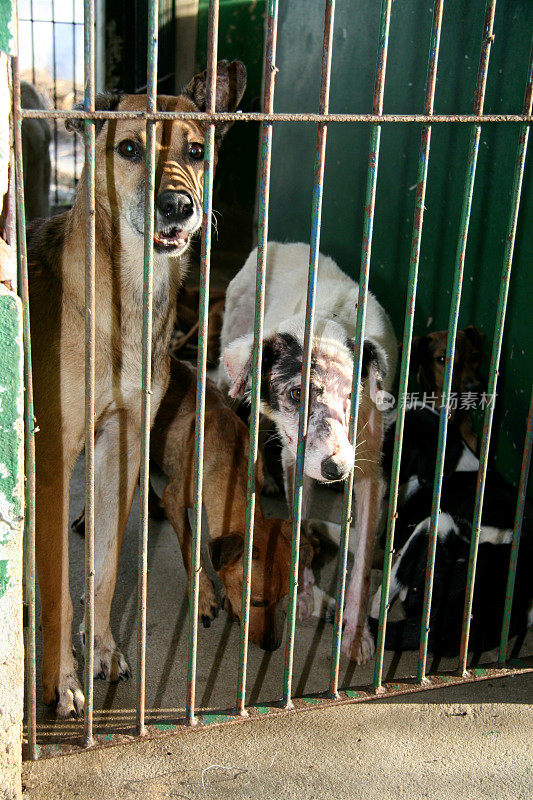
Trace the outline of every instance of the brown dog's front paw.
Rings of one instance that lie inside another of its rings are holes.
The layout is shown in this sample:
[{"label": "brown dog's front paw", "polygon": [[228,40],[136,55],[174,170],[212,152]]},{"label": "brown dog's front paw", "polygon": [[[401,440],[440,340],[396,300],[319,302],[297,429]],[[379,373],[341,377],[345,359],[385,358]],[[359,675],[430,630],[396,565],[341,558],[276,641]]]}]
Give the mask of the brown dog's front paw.
[{"label": "brown dog's front paw", "polygon": [[341,651],[359,665],[365,664],[371,659],[374,654],[375,650],[374,640],[366,622],[362,631],[358,628],[347,623],[343,634]]},{"label": "brown dog's front paw", "polygon": [[198,616],[205,628],[209,628],[212,622],[218,615],[220,606],[215,594],[212,582],[202,572],[200,578]]},{"label": "brown dog's front paw", "polygon": [[99,637],[95,637],[94,660],[94,677],[114,683],[127,680],[131,677],[131,671],[125,658],[111,636],[111,641],[107,642],[103,642]]},{"label": "brown dog's front paw", "polygon": [[54,707],[58,717],[71,717],[76,718],[84,714],[84,696],[76,674],[72,671],[61,675],[57,681],[53,682],[47,682],[43,677],[43,699],[46,704]]}]

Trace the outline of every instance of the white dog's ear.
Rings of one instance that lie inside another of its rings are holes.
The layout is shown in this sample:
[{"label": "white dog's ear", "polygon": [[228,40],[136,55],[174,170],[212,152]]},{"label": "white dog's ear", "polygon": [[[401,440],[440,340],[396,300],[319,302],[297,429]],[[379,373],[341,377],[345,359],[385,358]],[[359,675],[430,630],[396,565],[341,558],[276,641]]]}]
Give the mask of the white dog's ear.
[{"label": "white dog's ear", "polygon": [[377,392],[383,389],[383,381],[387,374],[388,362],[386,354],[383,348],[374,341],[368,339],[364,341],[362,372],[364,377],[368,377],[369,381],[369,390],[372,401],[376,403]]},{"label": "white dog's ear", "polygon": [[253,334],[248,334],[233,341],[224,351],[222,355],[222,362],[230,382],[229,396],[233,398],[242,398],[246,393],[251,376],[252,352],[254,338]]}]

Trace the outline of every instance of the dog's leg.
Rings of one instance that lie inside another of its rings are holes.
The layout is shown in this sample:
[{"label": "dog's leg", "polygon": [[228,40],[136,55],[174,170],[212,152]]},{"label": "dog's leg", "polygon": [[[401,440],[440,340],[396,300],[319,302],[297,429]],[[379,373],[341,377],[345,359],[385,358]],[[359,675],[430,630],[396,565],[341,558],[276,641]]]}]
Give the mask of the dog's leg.
[{"label": "dog's leg", "polygon": [[[187,509],[182,497],[182,480],[170,482],[164,490],[161,500],[167,516],[177,535],[187,576],[187,593],[189,589],[192,549],[192,532],[189,521]],[[199,593],[198,616],[206,629],[218,615],[219,606],[212,583],[207,574],[203,560],[201,555],[199,579]]]},{"label": "dog's leg", "polygon": [[344,615],[345,623],[342,644],[342,651],[358,664],[364,664],[374,653],[374,642],[368,626],[367,617],[367,608],[369,596],[372,560],[375,538],[384,491],[384,486],[379,467],[372,465],[365,475],[354,484],[356,507],[356,536],[354,562],[348,588]]},{"label": "dog's leg", "polygon": [[36,454],[37,474],[36,497],[36,556],[41,598],[41,624],[44,642],[42,667],[43,699],[46,704],[55,704],[58,716],[78,716],[84,709],[84,698],[76,673],[77,667],[72,648],[72,623],[73,611],[69,588],[69,554],[68,539],[69,483],[78,448],[74,449],[71,442],[77,440],[75,435],[61,444],[61,435],[53,436],[52,423],[41,423],[41,431],[36,437]]},{"label": "dog's leg", "polygon": [[[127,662],[116,644],[110,628],[110,613],[115,587],[122,541],[138,478],[140,459],[140,430],[134,415],[123,411],[115,414],[105,421],[95,442],[95,595],[94,620],[95,639],[94,664],[94,676],[112,681],[124,680],[131,676]],[[79,630],[83,639],[84,625],[83,620]]]}]

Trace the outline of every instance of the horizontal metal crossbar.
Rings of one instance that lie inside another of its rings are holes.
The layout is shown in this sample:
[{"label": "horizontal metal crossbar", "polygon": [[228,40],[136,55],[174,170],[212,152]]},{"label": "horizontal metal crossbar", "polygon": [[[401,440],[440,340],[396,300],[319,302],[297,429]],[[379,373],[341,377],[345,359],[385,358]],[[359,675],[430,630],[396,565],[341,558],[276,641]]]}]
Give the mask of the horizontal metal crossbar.
[{"label": "horizontal metal crossbar", "polygon": [[433,123],[473,123],[477,124],[492,123],[519,123],[532,124],[533,115],[515,114],[491,114],[487,115],[465,114],[442,114],[438,115],[416,114],[339,114],[295,113],[229,112],[155,112],[133,111],[101,111],[88,112],[80,109],[66,110],[38,110],[20,108],[20,118],[50,119],[143,120],[163,121],[168,120],[184,120],[205,122],[262,122],[273,123],[277,122],[340,123],[371,123],[375,124],[416,123],[422,124]]}]

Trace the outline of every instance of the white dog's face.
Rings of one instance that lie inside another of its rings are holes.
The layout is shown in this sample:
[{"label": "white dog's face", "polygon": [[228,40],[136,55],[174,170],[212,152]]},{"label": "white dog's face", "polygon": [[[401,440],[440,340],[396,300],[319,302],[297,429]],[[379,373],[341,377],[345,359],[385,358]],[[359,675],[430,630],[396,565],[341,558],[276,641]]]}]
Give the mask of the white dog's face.
[{"label": "white dog's face", "polygon": [[[354,449],[349,441],[348,434],[353,366],[353,350],[350,342],[316,339],[312,350],[308,424],[304,469],[306,475],[322,482],[340,481],[347,477],[354,463]],[[264,341],[261,389],[261,411],[274,421],[283,444],[296,459],[301,391],[302,345],[292,333],[278,333],[270,336]],[[252,340],[247,336],[233,342],[223,353],[222,360],[230,381],[230,395],[234,397],[249,396]]]}]

